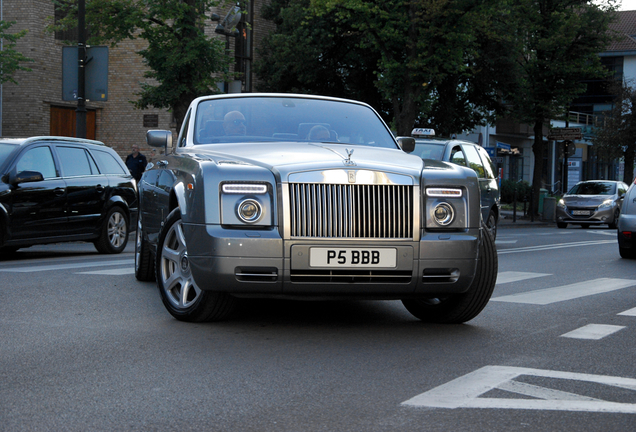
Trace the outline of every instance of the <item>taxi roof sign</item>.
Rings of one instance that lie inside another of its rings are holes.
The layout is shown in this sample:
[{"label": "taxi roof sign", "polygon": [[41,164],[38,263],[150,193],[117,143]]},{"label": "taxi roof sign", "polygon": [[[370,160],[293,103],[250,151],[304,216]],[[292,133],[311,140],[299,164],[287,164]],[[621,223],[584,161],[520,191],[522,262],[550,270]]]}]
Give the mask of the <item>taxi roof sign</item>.
[{"label": "taxi roof sign", "polygon": [[435,131],[434,129],[426,128],[414,128],[410,134],[414,137],[431,136],[435,136]]}]

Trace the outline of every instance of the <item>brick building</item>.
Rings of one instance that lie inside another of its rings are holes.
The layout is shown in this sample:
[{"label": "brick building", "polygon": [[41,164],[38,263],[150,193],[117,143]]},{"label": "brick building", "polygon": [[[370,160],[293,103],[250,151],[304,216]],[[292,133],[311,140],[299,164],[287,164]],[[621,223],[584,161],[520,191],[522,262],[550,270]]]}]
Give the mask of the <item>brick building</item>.
[{"label": "brick building", "polygon": [[[47,135],[75,136],[75,116],[76,102],[62,100],[62,58],[63,42],[68,36],[47,32],[46,27],[55,17],[54,3],[50,0],[2,0],[2,16],[5,21],[16,21],[10,31],[28,30],[27,35],[18,41],[17,49],[35,62],[28,64],[32,72],[18,71],[14,77],[19,84],[5,83],[2,87],[1,99],[2,109],[2,137]],[[175,127],[171,113],[163,109],[138,110],[130,103],[140,89],[139,83],[146,80],[143,76],[145,69],[141,57],[136,53],[146,45],[144,40],[125,40],[116,47],[109,49],[108,101],[87,101],[87,137],[99,140],[113,148],[122,156],[128,154],[133,143],[140,144],[144,153],[149,154],[150,150],[145,147],[145,132],[150,128],[169,129]],[[255,48],[264,35],[274,29],[274,25],[262,19],[260,11],[267,0],[255,0],[247,3],[244,20],[250,24],[244,26],[246,38],[244,45],[235,50],[237,38],[216,34],[214,30],[218,23],[210,21],[206,28],[206,34],[228,40],[231,52],[238,54],[235,69],[245,72],[243,80],[231,86],[233,91],[257,91],[251,70]],[[214,11],[223,18],[229,5]]]}]

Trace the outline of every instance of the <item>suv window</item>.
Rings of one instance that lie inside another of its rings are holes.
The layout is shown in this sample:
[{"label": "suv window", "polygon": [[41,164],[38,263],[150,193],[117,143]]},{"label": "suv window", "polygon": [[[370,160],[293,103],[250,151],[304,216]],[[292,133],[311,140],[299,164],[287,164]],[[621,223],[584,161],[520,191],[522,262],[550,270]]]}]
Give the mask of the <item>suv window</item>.
[{"label": "suv window", "polygon": [[107,152],[102,151],[98,150],[93,150],[92,152],[96,159],[99,166],[101,172],[105,174],[130,174],[126,171],[125,171],[115,158],[114,156]]},{"label": "suv window", "polygon": [[57,150],[60,160],[63,176],[68,177],[93,175],[99,173],[95,164],[87,153],[85,149],[76,147],[57,146]]},{"label": "suv window", "polygon": [[42,146],[38,147],[32,148],[22,154],[16,165],[16,172],[19,173],[23,171],[33,171],[40,172],[45,179],[58,177],[57,176],[55,165],[51,151],[48,146]]},{"label": "suv window", "polygon": [[450,162],[457,164],[457,165],[468,166],[466,162],[465,157],[462,151],[460,146],[454,146],[451,151],[450,158]]},{"label": "suv window", "polygon": [[473,146],[469,145],[464,145],[463,148],[469,163],[469,167],[474,170],[477,174],[479,178],[486,178],[485,171],[483,164],[479,155],[477,151]]}]

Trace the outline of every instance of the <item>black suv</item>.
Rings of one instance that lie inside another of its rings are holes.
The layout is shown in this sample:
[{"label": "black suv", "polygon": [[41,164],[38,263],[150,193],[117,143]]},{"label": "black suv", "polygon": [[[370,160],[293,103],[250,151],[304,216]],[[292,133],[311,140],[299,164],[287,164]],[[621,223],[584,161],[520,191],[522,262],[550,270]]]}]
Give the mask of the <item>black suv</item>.
[{"label": "black suv", "polygon": [[99,141],[62,137],[33,137],[23,138],[0,139],[0,252],[5,254],[30,245],[68,241],[92,241],[100,253],[121,253],[126,246],[130,227],[136,226],[138,211],[137,185],[117,153]]}]

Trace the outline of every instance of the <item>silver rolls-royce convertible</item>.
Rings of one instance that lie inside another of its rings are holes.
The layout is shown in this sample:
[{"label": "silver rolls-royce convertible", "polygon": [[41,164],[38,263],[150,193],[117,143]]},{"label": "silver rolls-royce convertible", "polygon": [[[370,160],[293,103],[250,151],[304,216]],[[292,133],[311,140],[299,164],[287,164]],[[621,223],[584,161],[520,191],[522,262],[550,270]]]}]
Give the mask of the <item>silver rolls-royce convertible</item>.
[{"label": "silver rolls-royce convertible", "polygon": [[185,321],[217,321],[228,317],[241,298],[356,299],[401,300],[408,311],[423,321],[458,324],[475,318],[488,303],[496,281],[498,264],[494,241],[481,221],[479,180],[473,170],[444,162],[426,161],[400,150],[413,150],[414,140],[409,137],[395,138],[380,116],[367,104],[344,99],[290,94],[237,94],[202,97],[192,101],[175,143],[170,131],[153,130],[146,132],[148,145],[164,149],[144,174],[139,185],[140,211],[135,252],[135,274],[138,280],[156,280],[165,307],[175,318]]}]

